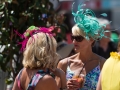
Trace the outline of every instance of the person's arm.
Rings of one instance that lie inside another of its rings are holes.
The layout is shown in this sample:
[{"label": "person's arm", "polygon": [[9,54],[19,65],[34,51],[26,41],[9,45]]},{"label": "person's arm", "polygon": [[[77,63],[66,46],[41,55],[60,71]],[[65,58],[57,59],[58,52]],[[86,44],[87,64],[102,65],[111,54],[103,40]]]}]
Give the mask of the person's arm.
[{"label": "person's arm", "polygon": [[102,90],[101,83],[101,74],[100,74],[97,86],[96,90]]},{"label": "person's arm", "polygon": [[64,60],[60,60],[57,67],[56,72],[54,74],[56,75],[55,79],[59,88],[66,88],[67,87],[66,82],[66,73],[67,63],[67,59],[62,59]]},{"label": "person's arm", "polygon": [[[79,88],[79,84],[76,79],[69,79],[68,81],[67,79],[66,86],[67,84],[67,89],[70,90],[75,90]],[[62,69],[65,73],[66,75],[67,64],[68,66],[68,61],[67,60],[69,59],[65,58],[67,59],[61,60],[58,64],[58,68]],[[58,81],[58,84],[60,84],[60,81]]]},{"label": "person's arm", "polygon": [[59,88],[66,88],[67,87],[66,82],[66,77],[65,73],[62,69],[58,69],[58,68],[53,72],[55,76],[55,79]]},{"label": "person's arm", "polygon": [[57,68],[62,69],[65,73],[66,75],[67,63],[68,65],[67,57],[66,59],[60,60],[57,66]]},{"label": "person's arm", "polygon": [[40,79],[36,86],[34,90],[59,90],[56,83],[55,79],[51,76],[50,75],[46,75],[41,79]]}]

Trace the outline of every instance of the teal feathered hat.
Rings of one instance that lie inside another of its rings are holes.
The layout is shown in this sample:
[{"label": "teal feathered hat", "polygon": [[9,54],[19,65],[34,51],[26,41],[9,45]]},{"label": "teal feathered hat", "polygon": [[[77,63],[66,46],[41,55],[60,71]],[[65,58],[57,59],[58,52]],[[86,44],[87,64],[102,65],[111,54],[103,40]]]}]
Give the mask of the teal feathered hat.
[{"label": "teal feathered hat", "polygon": [[[103,34],[106,32],[109,32],[109,30],[104,31],[106,30],[103,29],[107,26],[105,24],[101,25],[103,24],[100,24],[96,17],[94,12],[90,9],[89,9],[82,8],[87,5],[82,3],[78,5],[78,9],[76,13],[74,12],[73,11],[73,5],[72,8],[72,13],[74,17],[74,20],[77,25],[85,34],[85,37],[88,41],[90,37],[91,38],[94,38],[92,39],[98,40],[102,38],[103,37],[109,38]],[[108,14],[105,13],[101,14],[102,16],[106,17],[107,15]],[[74,3],[73,4],[74,6]]]}]

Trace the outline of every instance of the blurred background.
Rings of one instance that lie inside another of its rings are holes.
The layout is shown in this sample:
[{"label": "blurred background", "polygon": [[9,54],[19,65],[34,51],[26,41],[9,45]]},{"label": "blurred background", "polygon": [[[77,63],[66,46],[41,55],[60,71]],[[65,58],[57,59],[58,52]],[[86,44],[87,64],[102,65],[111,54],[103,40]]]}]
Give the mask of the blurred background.
[{"label": "blurred background", "polygon": [[[94,11],[97,18],[104,18],[99,14],[106,13],[108,16],[105,18],[108,19],[109,21],[113,21],[111,23],[111,29],[116,30],[120,33],[120,18],[119,20],[120,12],[120,8],[119,10],[120,6],[120,1],[118,0],[90,0],[86,2],[86,8],[89,8],[93,10]],[[59,0],[60,2],[58,3],[54,1],[56,0],[51,0],[49,1],[53,2],[54,6],[56,7],[53,7],[59,11],[57,12],[63,13],[61,14],[65,14],[66,17],[65,22],[69,28],[68,32],[71,31],[71,28],[74,24],[73,15],[72,17],[71,11],[72,3],[75,2],[73,9],[75,13],[77,10],[77,8],[79,4],[80,3],[86,0]],[[72,41],[68,40],[69,43]]]},{"label": "blurred background", "polygon": [[[111,21],[113,22],[111,24],[113,28],[117,28],[120,27],[119,25],[120,21],[119,18],[120,12],[120,8],[119,10],[120,6],[120,1],[118,0],[88,0],[90,1],[86,2],[86,7],[92,9],[95,13],[97,17],[100,17],[100,14],[103,13],[107,13],[108,15],[107,19]],[[59,7],[60,11],[67,11],[65,12],[70,14],[68,15],[71,15],[71,5],[74,1],[75,2],[74,9],[76,12],[78,4],[82,1],[85,1],[83,0],[58,0],[62,2],[58,4],[61,5]],[[73,24],[72,20],[71,23]]]},{"label": "blurred background", "polygon": [[[80,3],[86,0],[84,0],[0,0],[0,90],[10,90],[12,89],[12,85],[16,76],[21,68],[22,68],[22,63],[21,65],[22,59],[22,54],[20,51],[20,47],[17,43],[22,39],[18,36],[17,36],[14,30],[16,30],[21,33],[23,33],[28,27],[32,25],[39,26],[51,27],[55,27],[53,31],[53,32],[58,43],[58,51],[60,50],[61,46],[70,45],[72,42],[70,37],[71,35],[71,29],[74,24],[75,24],[73,18],[72,13],[71,11],[73,2],[75,2],[73,9],[75,13],[76,12],[79,4]],[[88,8],[92,9],[95,13],[96,17],[101,18],[100,14],[105,13],[109,16],[105,17],[110,21],[112,21],[111,25],[111,29],[113,30],[117,30],[118,36],[120,32],[120,0],[89,0],[88,2],[84,2],[86,3],[86,7],[84,8]],[[68,52],[62,51],[60,52],[64,53],[63,52],[67,53]],[[73,48],[72,44],[70,47]],[[64,43],[60,43],[64,41]]]}]

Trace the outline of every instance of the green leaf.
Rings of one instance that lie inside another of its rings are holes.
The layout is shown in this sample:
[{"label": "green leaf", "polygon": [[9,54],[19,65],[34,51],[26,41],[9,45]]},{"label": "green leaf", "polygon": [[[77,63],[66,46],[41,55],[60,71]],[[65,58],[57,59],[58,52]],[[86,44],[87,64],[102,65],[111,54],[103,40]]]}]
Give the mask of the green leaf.
[{"label": "green leaf", "polygon": [[[20,45],[17,45],[18,42],[21,42],[21,38],[17,35],[15,34],[14,30],[17,30],[20,34],[24,33],[26,29],[32,25],[39,26],[39,27],[44,26],[46,26],[47,21],[51,22],[51,25],[53,25],[55,24],[57,20],[53,17],[54,15],[54,13],[53,4],[48,1],[50,0],[17,0],[17,2],[10,3],[13,1],[11,0],[2,0],[3,3],[0,3],[0,14],[2,17],[0,19],[0,32],[3,34],[0,34],[0,45],[5,45],[5,49],[3,51],[0,56],[0,68],[4,71],[8,73],[12,73],[13,72],[12,65],[9,66],[10,61],[15,59],[16,68],[14,68],[13,79],[14,80],[16,76],[19,71],[23,66],[22,65],[22,59],[20,49],[21,48]],[[61,40],[65,37],[66,29],[65,27],[60,27],[61,29],[61,33],[58,33],[57,39],[58,38],[62,39]],[[7,85],[8,84],[12,82],[12,80],[6,80]],[[45,18],[42,17],[43,14],[47,14],[47,17]],[[17,55],[16,59],[15,57],[14,59],[14,55]],[[11,11],[14,11],[14,13],[11,13]],[[8,77],[10,77],[10,74],[8,74]],[[9,48],[8,45],[8,44],[10,44]],[[37,6],[37,10],[36,8]],[[12,25],[11,23],[12,21]],[[60,24],[59,26],[61,26]],[[57,33],[56,31],[55,33]]]},{"label": "green leaf", "polygon": [[0,55],[0,64],[1,64],[3,59],[3,55],[1,53]]},{"label": "green leaf", "polygon": [[10,16],[9,17],[11,22],[16,26],[18,26],[18,19],[14,18],[16,17]]},{"label": "green leaf", "polygon": [[14,81],[12,80],[6,79],[5,83],[9,85],[10,84]]},{"label": "green leaf", "polygon": [[1,63],[1,67],[2,71],[6,72],[6,65],[3,63]]},{"label": "green leaf", "polygon": [[0,10],[1,10],[5,7],[5,3],[1,3],[3,4],[0,4]]},{"label": "green leaf", "polygon": [[12,3],[12,0],[5,0],[6,2],[11,3]]}]

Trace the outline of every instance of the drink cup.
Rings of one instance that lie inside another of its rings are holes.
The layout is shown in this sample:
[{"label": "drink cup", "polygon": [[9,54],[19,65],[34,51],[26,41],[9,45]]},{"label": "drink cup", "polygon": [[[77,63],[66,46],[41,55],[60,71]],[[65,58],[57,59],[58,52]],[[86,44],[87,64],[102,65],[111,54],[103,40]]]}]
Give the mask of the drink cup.
[{"label": "drink cup", "polygon": [[79,84],[79,87],[82,88],[84,81],[84,74],[76,75],[75,73],[72,78],[72,79],[76,79]]}]

